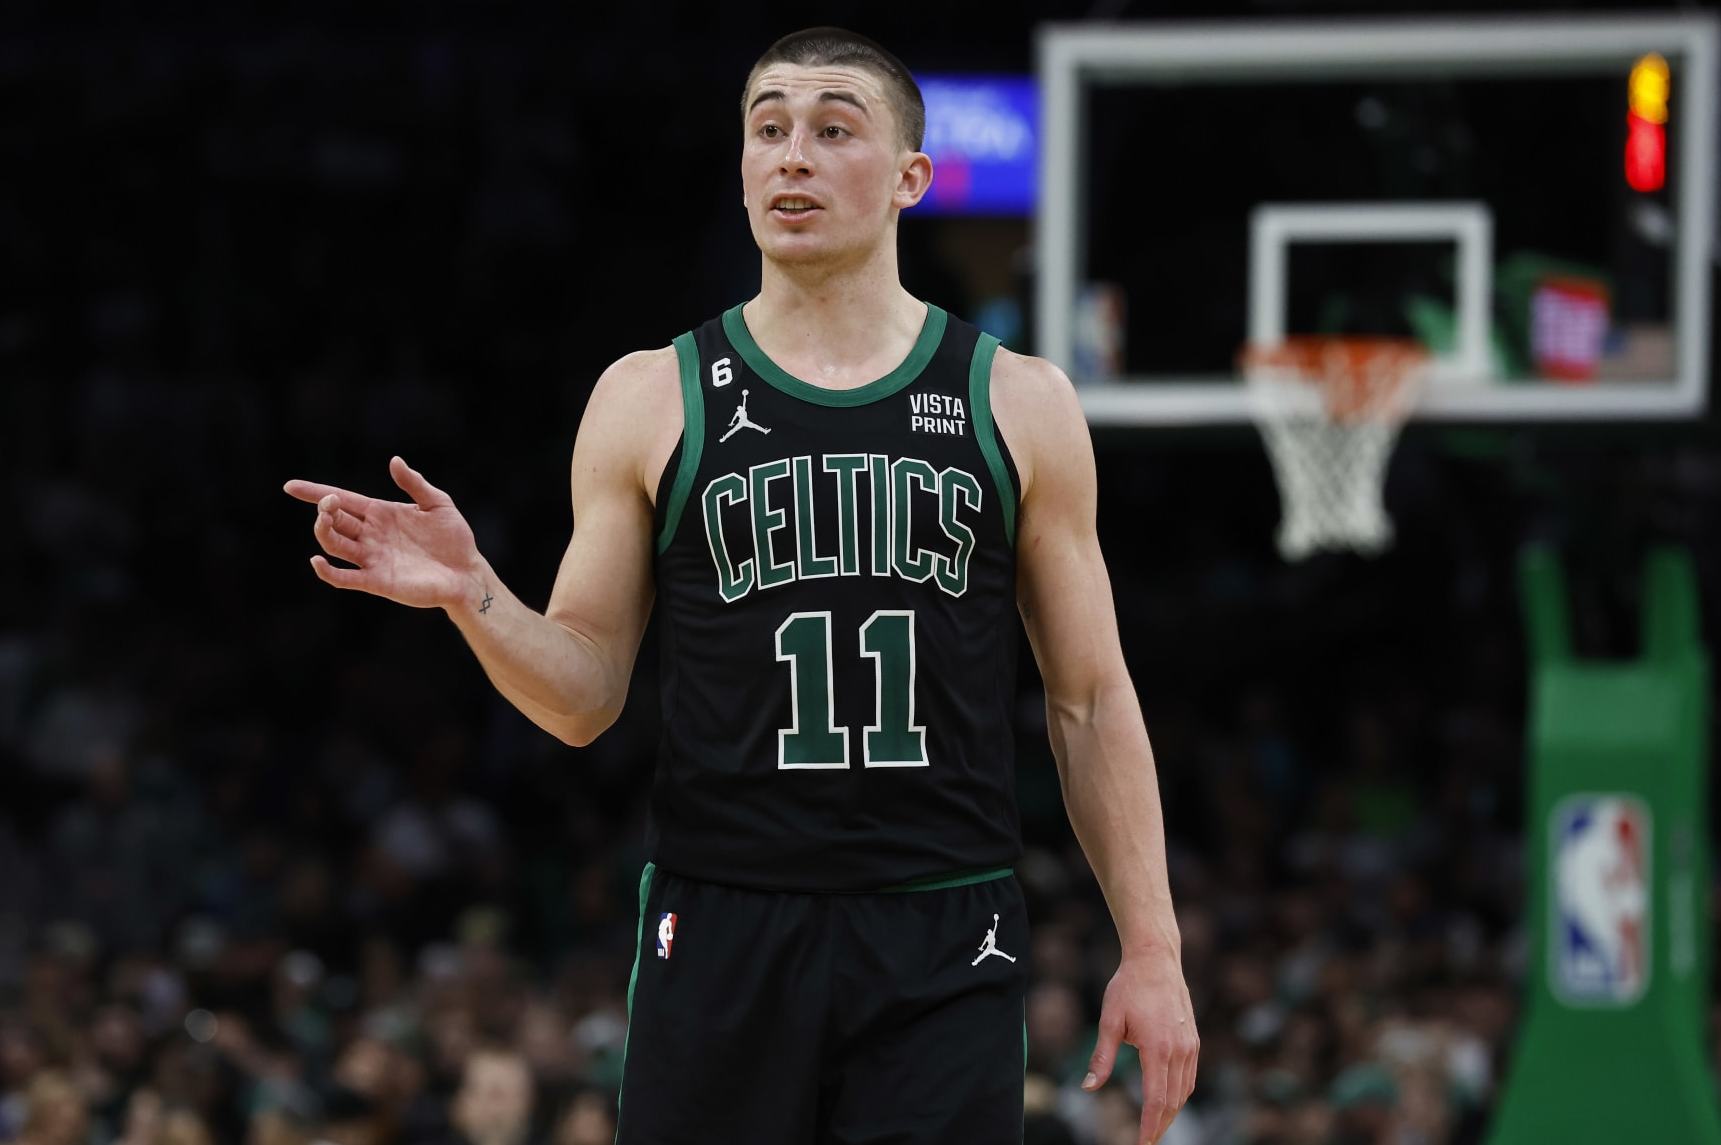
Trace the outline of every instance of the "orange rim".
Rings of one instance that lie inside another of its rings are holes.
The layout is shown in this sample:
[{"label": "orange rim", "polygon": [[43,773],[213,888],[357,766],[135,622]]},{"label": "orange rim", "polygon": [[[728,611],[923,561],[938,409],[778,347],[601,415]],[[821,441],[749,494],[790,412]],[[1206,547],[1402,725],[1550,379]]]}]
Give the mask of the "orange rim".
[{"label": "orange rim", "polygon": [[1270,370],[1283,372],[1319,391],[1328,415],[1338,421],[1353,422],[1401,408],[1397,400],[1428,358],[1428,352],[1418,343],[1407,339],[1364,337],[1331,337],[1299,336],[1271,345],[1246,346],[1241,358],[1244,370]]}]

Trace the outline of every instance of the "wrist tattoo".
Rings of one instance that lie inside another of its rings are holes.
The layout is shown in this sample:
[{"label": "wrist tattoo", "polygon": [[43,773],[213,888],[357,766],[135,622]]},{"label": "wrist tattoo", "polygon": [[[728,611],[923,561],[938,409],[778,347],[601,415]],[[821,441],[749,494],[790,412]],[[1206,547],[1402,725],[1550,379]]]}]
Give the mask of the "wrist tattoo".
[{"label": "wrist tattoo", "polygon": [[483,598],[481,605],[478,611],[482,614],[487,612],[493,599],[492,594],[486,593]]}]

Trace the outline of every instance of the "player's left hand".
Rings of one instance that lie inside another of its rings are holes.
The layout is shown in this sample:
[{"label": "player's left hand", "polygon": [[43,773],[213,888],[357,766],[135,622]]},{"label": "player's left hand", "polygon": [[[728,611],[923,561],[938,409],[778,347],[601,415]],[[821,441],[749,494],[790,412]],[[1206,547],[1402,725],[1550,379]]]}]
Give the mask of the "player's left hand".
[{"label": "player's left hand", "polygon": [[1105,991],[1096,1047],[1082,1088],[1091,1092],[1102,1088],[1111,1074],[1121,1042],[1127,1042],[1138,1049],[1142,1071],[1142,1114],[1139,1145],[1156,1145],[1193,1092],[1197,1069],[1199,1042],[1192,1005],[1177,954],[1168,952],[1126,955]]}]

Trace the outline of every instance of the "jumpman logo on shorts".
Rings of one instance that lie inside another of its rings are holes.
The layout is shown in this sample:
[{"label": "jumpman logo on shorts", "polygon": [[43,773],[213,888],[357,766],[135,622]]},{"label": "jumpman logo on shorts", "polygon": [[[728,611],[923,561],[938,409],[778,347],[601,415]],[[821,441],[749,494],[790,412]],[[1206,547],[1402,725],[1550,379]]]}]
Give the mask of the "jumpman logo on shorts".
[{"label": "jumpman logo on shorts", "polygon": [[1000,916],[995,913],[993,927],[987,931],[986,935],[980,947],[980,952],[970,965],[977,966],[985,957],[993,955],[1004,958],[1013,964],[1017,959],[998,949],[996,945],[996,934],[997,926]]},{"label": "jumpman logo on shorts", "polygon": [[744,389],[742,393],[742,401],[734,413],[726,433],[719,438],[720,443],[726,441],[742,428],[750,428],[765,434],[770,434],[771,430],[755,423],[749,418],[746,409],[746,401],[749,391]]}]

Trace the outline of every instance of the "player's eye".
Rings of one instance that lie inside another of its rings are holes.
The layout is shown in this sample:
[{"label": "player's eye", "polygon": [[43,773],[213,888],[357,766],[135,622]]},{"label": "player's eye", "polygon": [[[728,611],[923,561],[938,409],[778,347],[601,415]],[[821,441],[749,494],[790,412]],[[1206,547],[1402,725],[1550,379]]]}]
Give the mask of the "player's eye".
[{"label": "player's eye", "polygon": [[772,139],[777,138],[781,133],[780,129],[776,124],[768,123],[759,128],[759,134],[765,138]]},{"label": "player's eye", "polygon": [[823,129],[822,134],[827,138],[837,138],[848,133],[845,129],[836,125],[829,125]]}]

